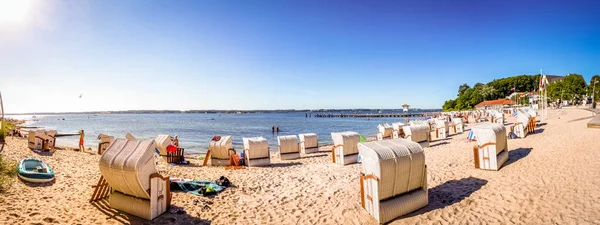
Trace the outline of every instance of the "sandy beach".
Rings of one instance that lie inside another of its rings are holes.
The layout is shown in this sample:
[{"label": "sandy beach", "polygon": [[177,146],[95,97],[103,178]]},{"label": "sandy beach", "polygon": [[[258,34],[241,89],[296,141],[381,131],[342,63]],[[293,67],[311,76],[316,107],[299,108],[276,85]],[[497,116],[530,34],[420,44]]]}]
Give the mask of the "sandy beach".
[{"label": "sandy beach", "polygon": [[[9,137],[2,154],[8,158],[16,161],[29,157],[41,158],[53,167],[56,173],[55,181],[45,184],[34,184],[16,180],[8,191],[0,195],[0,224],[239,224],[378,224],[360,205],[359,180],[360,164],[341,166],[332,163],[328,146],[321,147],[322,152],[304,156],[299,160],[281,161],[277,155],[272,156],[272,167],[227,171],[222,167],[202,167],[199,159],[190,158],[192,164],[185,166],[172,166],[163,161],[158,165],[161,173],[169,176],[205,180],[213,180],[223,176],[228,177],[235,186],[211,198],[201,197],[180,192],[173,192],[172,207],[184,209],[186,214],[171,214],[167,212],[150,222],[112,209],[104,202],[89,204],[89,200],[100,175],[98,165],[99,155],[73,151],[68,148],[59,149],[54,153],[37,153],[29,150],[25,139]],[[390,224],[600,224],[600,147],[597,140],[600,136],[600,129],[587,129],[586,124],[591,118],[591,112],[579,109],[549,110],[550,118],[540,123],[535,133],[529,135],[524,139],[509,139],[509,161],[498,171],[487,171],[475,169],[473,165],[473,142],[465,142],[468,132],[432,142],[432,147],[424,149],[428,168],[429,206],[395,220]],[[209,199],[213,202],[209,210],[192,203],[196,199]]]}]

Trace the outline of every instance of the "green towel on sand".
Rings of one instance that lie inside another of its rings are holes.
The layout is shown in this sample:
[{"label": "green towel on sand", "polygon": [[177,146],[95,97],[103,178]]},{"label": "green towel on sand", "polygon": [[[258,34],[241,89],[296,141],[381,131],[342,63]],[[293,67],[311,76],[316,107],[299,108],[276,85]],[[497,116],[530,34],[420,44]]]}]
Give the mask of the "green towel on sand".
[{"label": "green towel on sand", "polygon": [[218,185],[215,181],[189,180],[191,181],[179,181],[171,183],[177,185],[171,185],[172,189],[177,190],[181,190],[185,192],[200,196],[204,196],[218,193],[224,190],[226,187]]}]

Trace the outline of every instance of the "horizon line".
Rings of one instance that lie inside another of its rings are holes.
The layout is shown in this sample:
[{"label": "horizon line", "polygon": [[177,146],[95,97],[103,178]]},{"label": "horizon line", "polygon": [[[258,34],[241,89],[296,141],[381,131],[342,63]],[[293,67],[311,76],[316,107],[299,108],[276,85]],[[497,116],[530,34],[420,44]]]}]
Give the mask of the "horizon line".
[{"label": "horizon line", "polygon": [[[147,113],[205,113],[236,112],[315,112],[338,111],[358,110],[367,111],[374,111],[383,110],[400,111],[404,109],[400,108],[382,108],[378,109],[372,108],[331,108],[327,109],[323,108],[321,109],[257,109],[251,110],[229,109],[225,110],[221,109],[215,109],[201,110],[197,109],[187,110],[121,110],[99,111],[90,111],[68,112],[29,112],[9,113],[5,113],[5,115],[29,115],[38,114],[42,115],[47,114],[90,114],[123,113],[121,114],[132,113],[140,114]],[[429,109],[415,108],[410,108],[409,110],[436,111],[442,111],[441,107],[440,109],[433,108]]]}]

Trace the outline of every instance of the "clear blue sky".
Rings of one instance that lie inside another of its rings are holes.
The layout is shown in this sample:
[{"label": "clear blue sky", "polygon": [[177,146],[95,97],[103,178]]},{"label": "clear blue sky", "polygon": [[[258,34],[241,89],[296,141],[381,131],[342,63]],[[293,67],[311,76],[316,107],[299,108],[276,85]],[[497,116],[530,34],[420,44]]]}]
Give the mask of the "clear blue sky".
[{"label": "clear blue sky", "polygon": [[153,109],[258,109],[353,108],[399,108],[405,103],[421,108],[440,108],[444,101],[455,97],[459,84],[466,83],[487,82],[497,78],[521,74],[537,74],[541,68],[546,74],[564,75],[571,72],[583,74],[586,80],[600,71],[600,1],[385,1],[201,1],[151,1],[21,0],[2,3],[6,14],[0,17],[0,90],[3,95],[7,112],[28,112]]}]

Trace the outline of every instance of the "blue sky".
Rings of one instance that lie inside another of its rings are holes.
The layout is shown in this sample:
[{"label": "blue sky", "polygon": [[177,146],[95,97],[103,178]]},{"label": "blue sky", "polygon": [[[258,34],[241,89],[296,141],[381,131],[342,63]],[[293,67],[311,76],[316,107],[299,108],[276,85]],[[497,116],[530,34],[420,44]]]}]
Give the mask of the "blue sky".
[{"label": "blue sky", "polygon": [[0,87],[8,113],[146,109],[280,109],[355,108],[399,108],[405,103],[421,108],[440,108],[444,101],[455,97],[459,84],[466,83],[487,82],[497,78],[521,74],[537,74],[541,68],[548,74],[563,75],[576,72],[584,75],[587,82],[591,76],[600,72],[600,1],[427,1],[170,1],[149,1],[26,0],[5,2],[3,8],[23,8],[13,2],[29,2],[20,20],[0,17]]}]

